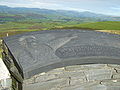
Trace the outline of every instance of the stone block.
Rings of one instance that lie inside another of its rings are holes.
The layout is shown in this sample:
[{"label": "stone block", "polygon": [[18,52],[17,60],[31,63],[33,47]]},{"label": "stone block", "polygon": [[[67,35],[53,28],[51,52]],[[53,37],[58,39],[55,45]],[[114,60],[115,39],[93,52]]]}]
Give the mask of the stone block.
[{"label": "stone block", "polygon": [[60,88],[65,87],[69,85],[69,79],[67,78],[63,78],[61,79],[56,79],[45,82],[42,82],[28,85],[23,86],[23,89],[26,90],[50,90],[54,89],[55,90],[56,87],[56,89],[57,90],[57,88]]},{"label": "stone block", "polygon": [[111,79],[113,71],[112,69],[108,69],[102,68],[104,69],[93,69],[86,71],[84,71],[88,81],[100,80],[107,79]]},{"label": "stone block", "polygon": [[44,75],[35,77],[35,83],[39,82],[43,82],[48,81],[53,79],[57,79],[56,75],[52,74],[46,74]]}]

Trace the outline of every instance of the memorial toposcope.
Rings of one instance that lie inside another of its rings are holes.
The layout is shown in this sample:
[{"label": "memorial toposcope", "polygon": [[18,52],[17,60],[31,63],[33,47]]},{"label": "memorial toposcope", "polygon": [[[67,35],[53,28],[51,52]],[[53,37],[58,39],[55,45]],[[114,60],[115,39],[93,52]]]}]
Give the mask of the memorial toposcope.
[{"label": "memorial toposcope", "polygon": [[[49,70],[56,68],[70,65],[81,64],[89,64],[93,63],[100,64],[120,64],[120,35],[108,34],[109,33],[100,32],[85,30],[49,30],[47,31],[41,31],[31,32],[19,35],[12,36],[4,38],[3,39],[3,43],[6,48],[7,48],[9,53],[11,53],[7,55],[13,58],[14,64],[17,64],[16,67],[21,76],[25,79],[32,77],[32,76],[42,72],[46,72]],[[5,56],[3,53],[3,57],[4,61],[8,60],[4,58]],[[5,49],[4,52],[5,53],[6,53]]]}]

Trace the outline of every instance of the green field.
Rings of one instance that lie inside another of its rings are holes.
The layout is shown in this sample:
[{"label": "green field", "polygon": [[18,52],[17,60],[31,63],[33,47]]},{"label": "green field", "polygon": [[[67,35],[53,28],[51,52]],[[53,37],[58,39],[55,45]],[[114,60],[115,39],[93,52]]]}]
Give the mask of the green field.
[{"label": "green field", "polygon": [[98,22],[90,23],[79,24],[75,25],[70,25],[62,28],[71,29],[76,29],[74,28],[79,29],[85,29],[98,30],[120,30],[120,21],[106,21],[102,22]]},{"label": "green field", "polygon": [[37,23],[39,22],[32,22],[26,21],[28,22],[9,22],[1,24],[0,25],[0,38],[3,37],[7,36],[7,34],[10,35],[20,34],[21,33],[33,31],[45,30],[58,29],[82,29],[97,30],[115,30],[120,31],[120,21],[108,21],[100,22],[88,23],[84,23],[78,22],[82,24],[77,24],[79,23],[74,21],[70,22],[53,22],[53,21]]}]

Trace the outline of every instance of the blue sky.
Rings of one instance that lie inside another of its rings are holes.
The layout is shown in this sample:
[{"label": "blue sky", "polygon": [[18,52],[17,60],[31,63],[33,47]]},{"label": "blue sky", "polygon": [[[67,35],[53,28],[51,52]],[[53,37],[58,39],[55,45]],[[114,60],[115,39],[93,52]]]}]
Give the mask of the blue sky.
[{"label": "blue sky", "polygon": [[73,10],[82,12],[83,11],[89,11],[97,13],[105,14],[110,15],[120,16],[120,0],[0,0],[0,5],[6,5],[12,7],[23,7],[38,8],[54,9],[56,10],[58,9],[65,10]]}]

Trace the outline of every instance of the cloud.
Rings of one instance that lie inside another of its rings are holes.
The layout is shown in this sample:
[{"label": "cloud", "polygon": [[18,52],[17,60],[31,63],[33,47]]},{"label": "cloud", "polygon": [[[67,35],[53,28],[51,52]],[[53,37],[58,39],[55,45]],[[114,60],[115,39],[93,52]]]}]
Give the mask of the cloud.
[{"label": "cloud", "polygon": [[68,10],[79,11],[80,12],[87,11],[91,11],[89,10],[78,8],[66,7],[61,8],[59,9]]},{"label": "cloud", "polygon": [[[29,3],[31,2],[27,3],[16,3],[10,2],[12,3],[6,2],[0,3],[0,5],[6,5],[10,7],[22,7],[35,8],[44,8],[58,10],[68,10],[81,11],[79,12],[85,11],[89,11],[85,9],[71,7],[62,5],[60,4],[51,3],[47,3],[43,2],[45,3],[41,2],[35,1],[37,2],[35,2]],[[28,1],[32,1],[34,0],[30,0]]]},{"label": "cloud", "polygon": [[118,10],[120,10],[120,7],[111,7],[111,9]]},{"label": "cloud", "polygon": [[42,7],[45,8],[43,7],[55,6],[59,6],[57,4],[45,3],[36,2],[30,3],[31,2],[25,3],[21,3],[7,2],[3,2],[1,3],[0,4],[1,5],[6,5],[12,7],[29,7],[30,9],[30,7],[34,8],[38,8]]}]

